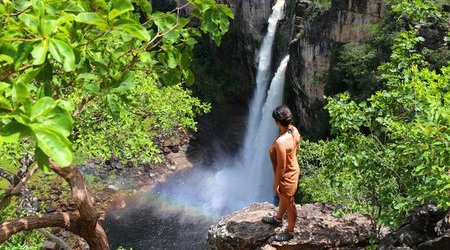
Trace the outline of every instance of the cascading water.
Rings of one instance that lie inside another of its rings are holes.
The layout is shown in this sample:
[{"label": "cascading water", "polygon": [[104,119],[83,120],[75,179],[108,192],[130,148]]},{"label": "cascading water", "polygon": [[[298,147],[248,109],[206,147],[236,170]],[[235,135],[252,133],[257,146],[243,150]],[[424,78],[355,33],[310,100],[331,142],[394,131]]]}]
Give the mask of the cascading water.
[{"label": "cascading water", "polygon": [[260,47],[258,56],[259,60],[256,81],[256,89],[253,98],[251,102],[248,123],[246,134],[246,138],[244,144],[244,148],[243,152],[247,152],[251,151],[253,141],[257,134],[253,130],[260,120],[261,115],[261,111],[266,93],[268,83],[270,79],[270,73],[272,58],[272,48],[278,21],[283,18],[285,1],[283,0],[279,0],[272,8],[272,13],[268,21],[268,30]]},{"label": "cascading water", "polygon": [[282,103],[286,69],[289,61],[289,55],[287,55],[281,62],[271,83],[270,88],[267,93],[267,97],[262,109],[262,116],[259,125],[255,130],[255,131],[259,136],[255,138],[253,142],[254,148],[253,152],[243,152],[248,154],[246,165],[252,181],[248,183],[254,185],[252,194],[255,200],[260,201],[269,201],[272,196],[272,188],[273,172],[268,153],[269,146],[276,136],[277,134],[277,129],[271,116],[273,109]]},{"label": "cascading water", "polygon": [[[208,201],[204,206],[206,210],[212,211],[216,214],[223,214],[243,207],[252,202],[261,201],[270,201],[272,196],[270,172],[271,170],[268,154],[268,149],[271,140],[275,139],[276,133],[276,128],[271,119],[263,119],[263,104],[269,109],[282,102],[283,87],[271,92],[272,96],[268,96],[266,101],[268,82],[269,84],[272,56],[272,48],[278,21],[284,17],[284,12],[285,0],[278,0],[272,8],[272,13],[269,19],[268,30],[264,38],[258,55],[259,59],[256,83],[256,89],[250,105],[250,109],[243,147],[242,151],[237,158],[227,164],[221,163],[216,163],[224,169],[219,171],[211,178],[207,179],[209,186],[204,195]],[[279,86],[284,85],[284,74],[288,59],[283,61],[280,72],[276,75],[272,84]],[[274,96],[278,96],[276,100],[272,100]],[[271,104],[266,103],[270,98]],[[269,126],[268,122],[272,122]]]},{"label": "cascading water", "polygon": [[278,0],[269,19],[268,31],[262,43],[259,53],[259,60],[255,93],[251,103],[248,121],[242,150],[238,157],[226,161],[215,162],[217,171],[199,166],[187,172],[180,172],[151,190],[146,197],[141,197],[142,202],[133,208],[116,213],[110,213],[105,222],[105,227],[112,247],[122,246],[137,249],[205,249],[206,230],[219,216],[248,205],[252,202],[261,201],[270,201],[273,193],[271,189],[273,176],[268,153],[269,144],[276,138],[277,130],[271,116],[272,110],[282,102],[286,67],[289,60],[289,55],[283,59],[267,91],[271,73],[272,49],[277,23],[283,16],[285,0]]}]

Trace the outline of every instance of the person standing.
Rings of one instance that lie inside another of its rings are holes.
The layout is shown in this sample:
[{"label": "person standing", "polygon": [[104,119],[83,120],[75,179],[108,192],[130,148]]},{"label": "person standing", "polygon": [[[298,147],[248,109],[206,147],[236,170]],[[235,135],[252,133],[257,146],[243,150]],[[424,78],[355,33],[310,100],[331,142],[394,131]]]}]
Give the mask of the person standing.
[{"label": "person standing", "polygon": [[279,129],[279,135],[270,147],[269,153],[274,173],[274,183],[273,187],[274,191],[279,197],[279,206],[276,216],[265,217],[261,220],[265,223],[277,226],[281,226],[284,215],[287,211],[288,217],[288,226],[286,231],[275,235],[275,240],[280,241],[286,241],[294,238],[294,228],[297,217],[297,213],[295,205],[294,196],[297,190],[300,172],[300,168],[297,159],[297,152],[300,139],[300,135],[297,128],[292,125],[292,112],[286,105],[280,105],[273,110],[272,115],[276,125]]}]

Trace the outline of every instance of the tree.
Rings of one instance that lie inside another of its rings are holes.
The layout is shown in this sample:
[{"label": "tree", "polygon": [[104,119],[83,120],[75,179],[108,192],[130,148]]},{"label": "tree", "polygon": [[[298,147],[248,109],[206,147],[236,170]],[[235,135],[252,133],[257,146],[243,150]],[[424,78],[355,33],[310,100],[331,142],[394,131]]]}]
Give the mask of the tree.
[{"label": "tree", "polygon": [[[327,166],[318,171],[318,178],[325,181],[327,189],[322,192],[311,190],[316,197],[341,202],[349,202],[349,207],[371,213],[379,222],[396,226],[415,206],[430,202],[436,204],[443,209],[449,209],[450,203],[450,64],[436,70],[429,69],[430,65],[420,49],[425,39],[419,36],[417,28],[421,22],[448,22],[448,15],[440,11],[434,1],[395,1],[391,10],[399,16],[408,15],[401,20],[406,23],[403,31],[397,33],[392,49],[390,60],[379,67],[379,80],[385,85],[384,89],[374,93],[365,101],[353,101],[347,92],[329,98],[326,108],[329,112],[332,131],[335,137],[325,143],[326,152],[321,160]],[[320,182],[321,187],[309,178],[306,183],[321,189],[325,185]],[[309,188],[304,183],[302,187]]]},{"label": "tree", "polygon": [[[5,0],[0,3],[0,143],[27,142],[35,160],[18,182],[11,181],[11,186],[2,197],[4,204],[23,187],[38,168],[58,174],[70,184],[77,211],[69,213],[52,213],[3,222],[0,227],[0,244],[19,231],[48,227],[64,227],[87,240],[92,249],[109,249],[106,236],[98,221],[100,214],[95,208],[82,175],[73,164],[73,128],[87,104],[94,101],[104,103],[112,117],[119,118],[121,110],[128,110],[136,92],[135,83],[135,73],[148,75],[163,85],[172,85],[180,83],[191,84],[194,80],[190,67],[192,52],[197,37],[207,33],[218,45],[222,35],[228,30],[229,20],[233,15],[227,7],[212,0],[189,0],[187,4],[167,13],[153,12],[151,4],[144,0],[105,0],[85,1],[20,0],[14,1]],[[188,9],[191,14],[188,18],[180,15],[181,9]],[[2,176],[8,177],[8,173],[1,171]],[[73,92],[80,95],[73,99]]]}]

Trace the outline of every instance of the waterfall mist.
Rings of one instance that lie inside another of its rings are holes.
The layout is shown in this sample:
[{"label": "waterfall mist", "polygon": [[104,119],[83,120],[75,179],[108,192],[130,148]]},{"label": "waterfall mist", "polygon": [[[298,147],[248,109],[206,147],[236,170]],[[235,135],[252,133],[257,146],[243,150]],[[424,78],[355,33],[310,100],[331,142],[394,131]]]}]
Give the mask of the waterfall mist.
[{"label": "waterfall mist", "polygon": [[[180,199],[189,199],[198,207],[211,216],[216,217],[244,207],[253,202],[262,201],[272,201],[273,196],[272,185],[272,169],[268,153],[269,146],[276,137],[277,129],[271,116],[272,110],[282,103],[285,76],[289,55],[282,60],[268,90],[271,73],[271,67],[273,44],[278,21],[283,18],[285,1],[278,0],[272,9],[273,11],[269,19],[268,30],[262,42],[259,52],[259,60],[255,92],[250,107],[243,146],[240,153],[232,159],[228,158],[214,161],[213,171],[199,167],[183,178],[183,182],[170,189],[170,196],[176,195]],[[167,188],[160,191],[167,192]]]},{"label": "waterfall mist", "polygon": [[[178,172],[167,180],[154,188],[145,195],[133,209],[112,213],[107,221],[111,246],[121,245],[138,249],[156,249],[163,246],[169,246],[175,249],[205,249],[206,230],[218,217],[244,207],[253,202],[262,201],[272,201],[273,195],[272,187],[273,175],[268,152],[270,144],[277,136],[277,128],[271,116],[272,110],[282,103],[286,68],[289,60],[287,55],[281,62],[269,86],[271,72],[272,52],[277,23],[284,15],[285,0],[278,0],[269,19],[268,31],[263,40],[259,52],[259,60],[255,92],[251,102],[243,145],[240,153],[234,157],[217,157],[212,166],[196,166],[192,169]],[[136,228],[134,223],[128,223],[133,220],[141,221],[140,226]]]}]

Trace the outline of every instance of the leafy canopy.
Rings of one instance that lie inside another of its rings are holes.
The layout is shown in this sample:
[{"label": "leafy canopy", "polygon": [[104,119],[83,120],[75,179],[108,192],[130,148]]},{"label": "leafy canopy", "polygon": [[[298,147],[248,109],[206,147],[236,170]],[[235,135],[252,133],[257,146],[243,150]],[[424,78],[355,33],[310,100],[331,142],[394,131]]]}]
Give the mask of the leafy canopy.
[{"label": "leafy canopy", "polygon": [[[222,35],[228,30],[229,20],[233,15],[227,7],[212,0],[190,0],[187,5],[196,21],[200,21],[200,28],[191,24],[191,19],[180,16],[177,12],[153,12],[151,4],[143,0],[102,0],[88,1],[84,0],[66,1],[41,0],[0,1],[0,143],[10,143],[26,139],[31,145],[39,165],[44,168],[48,165],[49,157],[61,166],[70,165],[73,159],[73,142],[72,133],[74,122],[79,116],[86,104],[94,100],[104,105],[113,118],[119,118],[122,111],[128,109],[140,87],[136,85],[136,72],[148,76],[161,86],[168,86],[182,83],[191,84],[195,81],[190,67],[193,46],[196,42],[195,38],[207,33],[218,45]],[[75,93],[78,98],[68,98]],[[139,84],[147,84],[145,80]]]}]

